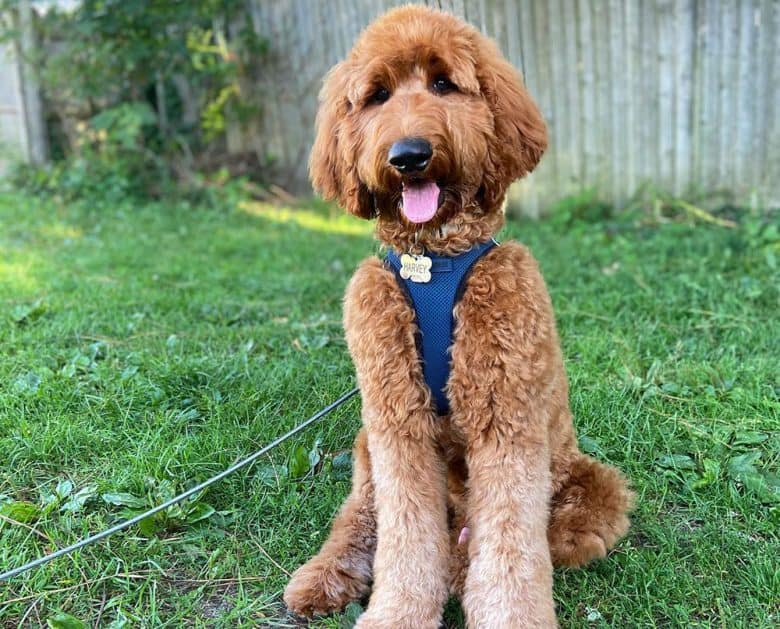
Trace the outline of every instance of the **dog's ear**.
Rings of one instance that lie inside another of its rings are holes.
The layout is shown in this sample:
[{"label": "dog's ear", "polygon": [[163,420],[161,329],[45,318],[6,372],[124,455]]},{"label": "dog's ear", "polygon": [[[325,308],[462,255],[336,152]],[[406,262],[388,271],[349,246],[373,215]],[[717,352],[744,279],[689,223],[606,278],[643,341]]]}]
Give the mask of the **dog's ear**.
[{"label": "dog's ear", "polygon": [[476,70],[481,91],[494,116],[494,134],[488,143],[491,165],[485,181],[486,195],[503,200],[504,193],[511,182],[524,176],[535,168],[547,146],[547,135],[546,126],[538,108],[526,90],[519,74],[504,58],[494,43],[489,40],[482,40]]},{"label": "dog's ear", "polygon": [[374,214],[373,203],[369,191],[359,180],[350,139],[346,135],[346,118],[352,106],[348,98],[348,85],[349,69],[344,61],[332,68],[325,78],[319,97],[319,107],[315,123],[315,138],[309,161],[309,172],[314,189],[327,200],[335,200],[348,212],[362,218],[372,218]]}]

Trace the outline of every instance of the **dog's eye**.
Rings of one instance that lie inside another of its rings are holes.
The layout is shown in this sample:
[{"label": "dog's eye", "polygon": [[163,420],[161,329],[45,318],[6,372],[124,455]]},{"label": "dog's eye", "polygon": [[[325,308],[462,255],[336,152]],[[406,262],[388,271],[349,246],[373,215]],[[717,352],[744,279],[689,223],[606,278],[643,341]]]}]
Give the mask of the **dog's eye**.
[{"label": "dog's eye", "polygon": [[432,87],[435,92],[439,94],[447,94],[458,90],[457,86],[453,83],[445,76],[437,76],[432,83]]},{"label": "dog's eye", "polygon": [[373,92],[369,98],[369,104],[381,104],[385,102],[389,99],[391,95],[388,89],[381,87]]}]

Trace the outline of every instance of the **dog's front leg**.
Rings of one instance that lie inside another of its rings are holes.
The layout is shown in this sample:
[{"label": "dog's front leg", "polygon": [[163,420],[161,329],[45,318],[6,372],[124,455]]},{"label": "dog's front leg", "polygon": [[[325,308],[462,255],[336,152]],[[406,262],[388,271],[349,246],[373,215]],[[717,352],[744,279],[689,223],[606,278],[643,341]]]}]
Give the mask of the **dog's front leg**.
[{"label": "dog's front leg", "polygon": [[[446,489],[444,468],[433,442],[408,435],[402,436],[387,430],[369,429],[368,435],[375,490],[378,538],[374,564],[374,585],[368,608],[355,626],[362,628],[438,628],[447,593],[448,545],[445,511]],[[383,422],[385,417],[378,413],[368,423]]]},{"label": "dog's front leg", "polygon": [[449,382],[453,427],[465,443],[468,472],[467,525],[469,529],[469,564],[462,601],[469,627],[509,629],[556,626],[552,587],[552,567],[547,535],[551,489],[549,419],[553,410],[564,401],[557,399],[553,384],[557,366],[557,341],[551,309],[544,284],[532,259],[522,247],[509,243],[495,249],[476,264],[456,313],[456,324],[451,377]]},{"label": "dog's front leg", "polygon": [[555,627],[556,623],[552,593],[552,567],[546,535],[550,492],[549,460],[544,442],[534,443],[539,449],[533,452],[516,446],[518,441],[528,442],[523,434],[502,437],[494,433],[485,436],[480,444],[470,448],[467,458],[469,468],[467,521],[470,528],[469,563],[462,601],[469,627],[513,629],[536,627]]},{"label": "dog's front leg", "polygon": [[448,541],[446,518],[446,480],[445,465],[437,445],[438,422],[431,408],[430,393],[424,383],[415,341],[414,315],[392,273],[383,268],[378,260],[370,259],[361,266],[349,284],[345,301],[345,327],[347,340],[356,368],[363,401],[363,419],[367,432],[375,500],[377,528],[377,545],[374,563],[374,584],[369,606],[356,625],[360,628],[438,628],[447,591]]}]

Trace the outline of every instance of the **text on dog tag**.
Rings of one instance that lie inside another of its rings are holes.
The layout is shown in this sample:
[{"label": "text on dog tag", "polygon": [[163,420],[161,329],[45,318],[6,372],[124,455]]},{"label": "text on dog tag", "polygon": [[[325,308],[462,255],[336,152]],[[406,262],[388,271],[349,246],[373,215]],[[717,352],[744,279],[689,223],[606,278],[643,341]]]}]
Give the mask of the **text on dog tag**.
[{"label": "text on dog tag", "polygon": [[428,283],[431,279],[431,272],[432,260],[425,255],[404,254],[400,258],[401,264],[400,275],[402,279],[408,279],[416,283]]}]

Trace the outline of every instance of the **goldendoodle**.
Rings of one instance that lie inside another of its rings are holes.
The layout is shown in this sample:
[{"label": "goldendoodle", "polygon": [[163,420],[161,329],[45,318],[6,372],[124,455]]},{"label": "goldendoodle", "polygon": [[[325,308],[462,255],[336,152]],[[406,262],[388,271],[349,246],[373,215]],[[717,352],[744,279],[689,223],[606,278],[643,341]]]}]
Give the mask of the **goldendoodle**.
[{"label": "goldendoodle", "polygon": [[627,530],[632,496],[620,472],[579,452],[568,403],[568,388],[550,298],[534,258],[522,244],[493,240],[503,223],[507,186],[535,168],[547,145],[546,125],[518,75],[491,40],[452,15],[417,6],[406,6],[386,13],[365,30],[346,59],[329,72],[322,88],[310,169],[314,188],[356,216],[376,220],[376,236],[387,249],[386,259],[369,258],[361,264],[346,289],[343,322],[362,397],[362,429],[355,442],[353,486],[320,553],[295,572],[284,596],[291,611],[306,616],[334,611],[371,591],[369,605],[356,624],[360,628],[438,628],[448,591],[460,597],[469,626],[497,629],[556,626],[552,589],[553,565],[577,566],[604,555]]}]

